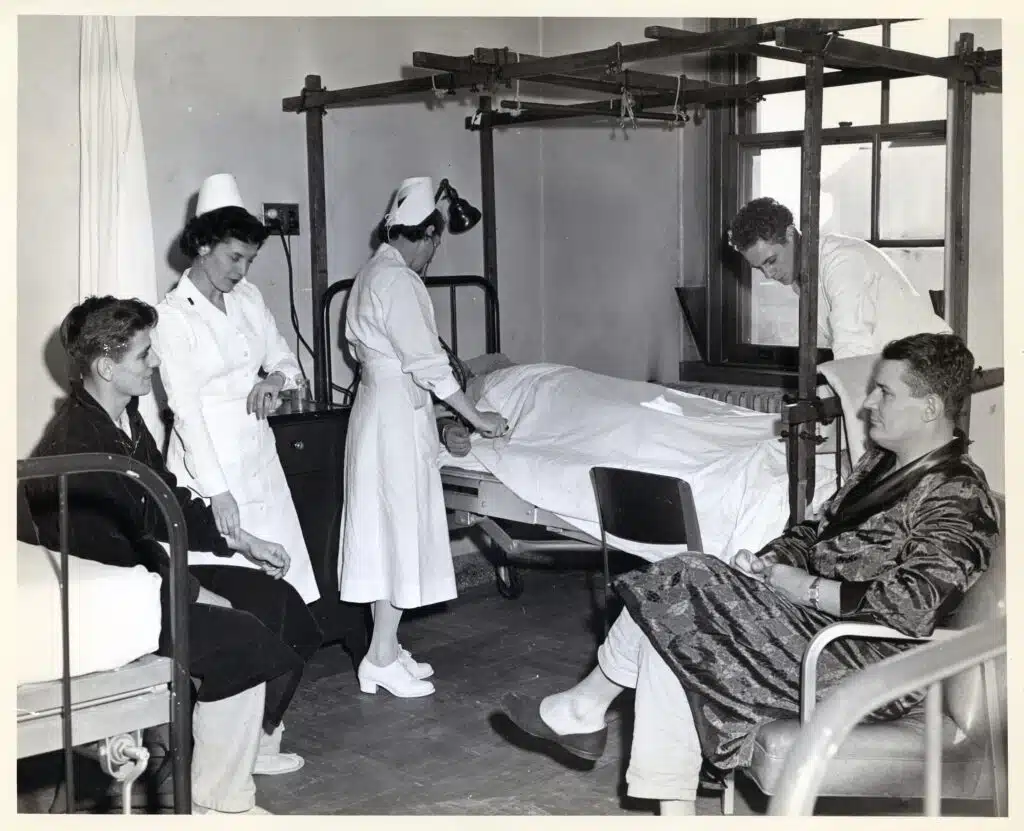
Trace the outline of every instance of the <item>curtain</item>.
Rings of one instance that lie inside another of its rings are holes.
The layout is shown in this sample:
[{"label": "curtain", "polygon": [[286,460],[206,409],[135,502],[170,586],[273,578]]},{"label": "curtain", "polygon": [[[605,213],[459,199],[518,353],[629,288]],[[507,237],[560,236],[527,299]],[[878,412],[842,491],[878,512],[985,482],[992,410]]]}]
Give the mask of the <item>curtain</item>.
[{"label": "curtain", "polygon": [[[80,230],[79,299],[92,295],[109,295],[138,298],[154,305],[158,300],[153,235],[142,128],[135,83],[135,17],[120,16],[83,16],[81,27],[80,73]],[[154,395],[142,398],[139,408],[159,444],[164,436]]]}]

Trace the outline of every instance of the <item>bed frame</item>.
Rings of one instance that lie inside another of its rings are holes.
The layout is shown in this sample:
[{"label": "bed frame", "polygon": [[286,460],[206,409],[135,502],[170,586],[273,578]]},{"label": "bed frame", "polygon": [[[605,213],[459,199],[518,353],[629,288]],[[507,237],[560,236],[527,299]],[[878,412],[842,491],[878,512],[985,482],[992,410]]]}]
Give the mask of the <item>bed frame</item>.
[{"label": "bed frame", "polygon": [[[18,460],[17,481],[55,477],[59,478],[61,591],[63,678],[57,681],[18,685],[17,748],[19,759],[63,749],[65,812],[75,813],[75,799],[73,750],[97,757],[106,773],[122,784],[123,813],[131,813],[131,786],[146,769],[149,755],[142,741],[142,730],[170,723],[174,814],[191,814],[190,754],[191,728],[191,679],[189,674],[187,536],[183,514],[171,490],[151,469],[127,457],[99,453],[66,455]],[[169,532],[172,655],[168,658],[149,654],[121,668],[74,677],[70,676],[70,641],[69,634],[67,478],[73,474],[108,472],[133,478],[148,491],[163,513]]]},{"label": "bed frame", "polygon": [[[550,57],[529,56],[504,49],[478,48],[465,57],[414,52],[412,65],[437,72],[423,77],[336,90],[325,89],[319,75],[307,75],[300,95],[282,100],[283,111],[305,114],[310,218],[311,284],[314,321],[323,315],[328,287],[326,198],[323,117],[326,110],[418,96],[453,94],[458,90],[490,90],[522,80],[556,87],[590,90],[616,97],[573,106],[502,99],[503,112],[492,107],[492,95],[481,93],[476,114],[466,119],[466,129],[480,133],[484,278],[496,291],[498,284],[495,208],[494,128],[540,124],[563,118],[620,118],[620,105],[629,99],[632,118],[684,124],[678,104],[700,108],[745,106],[762,96],[798,91],[805,93],[805,122],[801,154],[800,224],[805,236],[800,265],[798,374],[796,395],[783,407],[789,463],[791,523],[804,519],[815,486],[815,455],[820,439],[815,426],[838,416],[838,401],[817,398],[816,339],[821,152],[823,143],[822,106],[824,88],[927,75],[948,79],[952,88],[947,197],[948,234],[945,315],[953,331],[966,339],[967,325],[971,112],[974,93],[1002,90],[1001,50],[975,50],[973,34],[962,34],[954,56],[936,58],[843,39],[839,32],[892,22],[880,19],[796,19],[696,33],[655,25],[644,30],[648,41]],[[805,77],[726,85],[626,69],[628,63],[711,51],[761,56],[805,65]],[[330,400],[329,349],[322,330],[314,333],[314,387],[317,400]],[[979,372],[975,391],[1003,385],[1002,368]],[[968,411],[961,426],[970,427]]]}]

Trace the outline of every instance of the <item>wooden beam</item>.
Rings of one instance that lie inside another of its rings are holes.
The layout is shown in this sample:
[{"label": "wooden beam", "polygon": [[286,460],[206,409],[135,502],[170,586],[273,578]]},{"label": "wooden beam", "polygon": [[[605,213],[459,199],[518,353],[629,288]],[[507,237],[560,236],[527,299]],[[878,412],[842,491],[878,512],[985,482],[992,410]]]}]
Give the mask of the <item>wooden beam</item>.
[{"label": "wooden beam", "polygon": [[[766,45],[758,45],[732,50],[763,58],[804,64],[804,57],[799,50]],[[662,40],[678,39],[697,34],[691,31],[662,26],[650,26],[645,29],[645,37]],[[825,56],[825,68],[849,68],[860,67],[859,63],[829,56]],[[886,21],[890,23],[902,22],[914,19],[895,19]],[[867,25],[878,25],[878,21],[870,21]],[[860,28],[855,26],[847,26],[847,30]]]},{"label": "wooden beam", "polygon": [[[528,113],[540,113],[558,115],[565,117],[573,117],[592,116],[614,118],[618,119],[621,112],[617,101],[611,99],[606,103],[602,102],[598,105],[563,105],[540,102],[518,102],[520,107]],[[634,110],[634,117],[638,120],[656,120],[670,122],[679,121],[674,114],[641,110]],[[501,106],[507,108],[514,108],[517,102],[511,100],[502,100]]]},{"label": "wooden beam", "polygon": [[[325,341],[323,329],[319,324],[323,300],[328,284],[326,200],[323,117],[324,112],[321,108],[310,107],[305,110],[307,170],[309,202],[311,297],[312,307],[314,368],[313,387],[315,399],[321,406],[327,406],[331,400],[331,378],[327,377],[326,353],[332,346]],[[308,75],[305,80],[304,95],[314,94],[323,88],[319,75]]]},{"label": "wooden beam", "polygon": [[[808,56],[806,66],[805,121],[801,153],[800,210],[801,241],[799,255],[799,334],[798,399],[806,401],[814,399],[817,376],[818,296],[819,270],[820,204],[824,63],[819,53]],[[815,480],[816,430],[798,431],[796,445],[797,459],[796,493],[791,492],[791,520],[798,523],[805,519],[807,510],[813,499]]]},{"label": "wooden beam", "polygon": [[600,49],[507,64],[502,73],[504,80],[547,74],[574,74],[589,69],[603,68],[623,64],[715,50],[733,50],[756,46],[763,42],[775,40],[777,27],[801,27],[825,32],[879,25],[885,20],[791,19],[715,32],[694,34],[677,38],[623,45],[616,44]]},{"label": "wooden beam", "polygon": [[977,82],[1001,88],[1001,70],[990,67],[979,67],[977,73],[958,59],[953,60],[931,57],[828,35],[780,27],[775,42],[782,47],[793,48],[806,52],[820,52],[829,57],[835,57],[869,66],[884,68],[943,78],[956,81]]},{"label": "wooden beam", "polygon": [[281,106],[285,112],[303,112],[311,108],[329,109],[362,104],[377,100],[389,99],[405,95],[421,94],[436,89],[441,91],[464,89],[487,84],[489,77],[487,70],[481,69],[466,73],[455,72],[441,73],[430,76],[362,86],[338,90],[306,90],[303,95],[284,99]]}]

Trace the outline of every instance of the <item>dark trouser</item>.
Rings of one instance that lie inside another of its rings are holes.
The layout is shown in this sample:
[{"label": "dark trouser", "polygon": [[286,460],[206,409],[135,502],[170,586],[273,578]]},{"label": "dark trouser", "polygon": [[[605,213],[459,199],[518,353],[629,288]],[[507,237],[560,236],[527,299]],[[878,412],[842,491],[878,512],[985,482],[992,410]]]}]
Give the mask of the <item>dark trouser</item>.
[{"label": "dark trouser", "polygon": [[229,601],[233,608],[216,607],[198,603],[190,605],[190,668],[193,675],[202,679],[198,699],[211,701],[230,696],[261,682],[267,682],[264,727],[269,733],[279,725],[299,685],[305,663],[319,648],[322,638],[319,628],[298,592],[285,581],[272,578],[261,571],[238,566],[194,566],[189,569],[203,587]]}]

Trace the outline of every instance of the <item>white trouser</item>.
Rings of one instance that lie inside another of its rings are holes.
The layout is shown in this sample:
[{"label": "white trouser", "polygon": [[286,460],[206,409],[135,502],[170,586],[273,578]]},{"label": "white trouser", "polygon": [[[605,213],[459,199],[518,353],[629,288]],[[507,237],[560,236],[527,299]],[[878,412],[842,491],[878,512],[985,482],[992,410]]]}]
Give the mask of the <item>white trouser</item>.
[{"label": "white trouser", "polygon": [[601,670],[611,681],[624,687],[635,688],[635,718],[629,765],[626,776],[628,794],[634,798],[658,800],[695,800],[702,763],[702,754],[688,699],[678,679],[628,612],[624,610],[618,617],[598,651],[598,662]]},{"label": "white trouser", "polygon": [[193,714],[192,800],[195,805],[212,811],[238,813],[251,809],[255,803],[255,786],[252,774],[262,734],[265,694],[265,684],[261,683],[234,696],[214,702],[197,702]]}]

